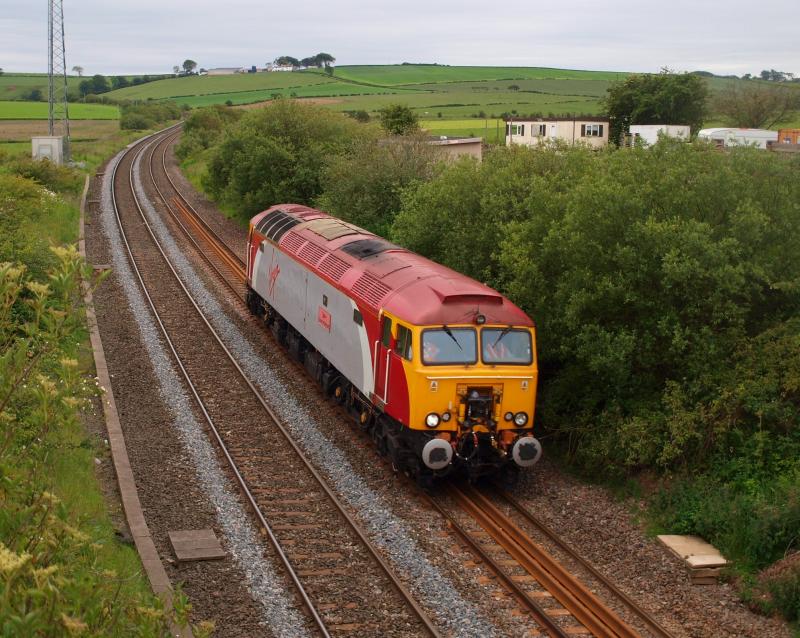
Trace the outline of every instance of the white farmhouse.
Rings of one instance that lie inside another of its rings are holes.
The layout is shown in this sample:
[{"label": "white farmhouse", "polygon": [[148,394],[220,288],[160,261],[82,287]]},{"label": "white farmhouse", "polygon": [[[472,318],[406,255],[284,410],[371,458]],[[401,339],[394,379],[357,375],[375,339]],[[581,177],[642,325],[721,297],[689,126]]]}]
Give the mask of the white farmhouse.
[{"label": "white farmhouse", "polygon": [[506,120],[506,145],[519,144],[530,146],[536,146],[558,140],[571,144],[582,143],[595,148],[605,147],[608,143],[609,127],[608,119],[587,117],[575,119],[540,118],[536,119],[515,119],[511,118]]}]

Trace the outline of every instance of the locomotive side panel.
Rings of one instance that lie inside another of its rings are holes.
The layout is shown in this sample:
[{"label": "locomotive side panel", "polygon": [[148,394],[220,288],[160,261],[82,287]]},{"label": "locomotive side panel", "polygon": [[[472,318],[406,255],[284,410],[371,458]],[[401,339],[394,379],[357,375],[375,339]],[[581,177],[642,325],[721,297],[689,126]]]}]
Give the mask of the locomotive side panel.
[{"label": "locomotive side panel", "polygon": [[256,254],[253,270],[252,288],[367,397],[374,389],[372,362],[365,323],[355,321],[361,315],[356,305],[350,298],[267,241],[263,241]]},{"label": "locomotive side panel", "polygon": [[343,374],[366,397],[374,390],[372,361],[366,329],[361,312],[350,298],[311,271],[308,275],[307,302],[304,337]]},{"label": "locomotive side panel", "polygon": [[268,241],[263,241],[259,247],[254,266],[252,288],[265,300],[288,322],[301,333],[304,331],[307,282],[308,273],[304,268],[284,254]]}]

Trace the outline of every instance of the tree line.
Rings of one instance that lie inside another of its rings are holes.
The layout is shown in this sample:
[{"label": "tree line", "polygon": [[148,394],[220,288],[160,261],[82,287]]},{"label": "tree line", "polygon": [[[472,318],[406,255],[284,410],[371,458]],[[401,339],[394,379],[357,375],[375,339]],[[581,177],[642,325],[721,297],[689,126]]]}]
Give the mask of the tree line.
[{"label": "tree line", "polygon": [[732,79],[721,91],[712,94],[704,77],[697,73],[676,74],[664,68],[659,74],[633,74],[623,81],[612,83],[600,105],[609,118],[611,129],[610,139],[617,144],[632,124],[681,124],[690,126],[695,134],[712,113],[722,117],[731,126],[749,128],[770,128],[787,119],[800,109],[800,86],[776,84],[758,81],[746,82]]}]

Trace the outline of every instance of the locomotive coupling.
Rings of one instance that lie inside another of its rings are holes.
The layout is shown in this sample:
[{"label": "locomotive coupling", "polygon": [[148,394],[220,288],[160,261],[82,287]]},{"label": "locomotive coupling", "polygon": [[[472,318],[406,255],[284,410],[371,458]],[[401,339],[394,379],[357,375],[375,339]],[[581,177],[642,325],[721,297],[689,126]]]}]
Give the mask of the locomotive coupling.
[{"label": "locomotive coupling", "polygon": [[530,467],[536,464],[539,460],[542,454],[542,447],[540,442],[535,438],[531,436],[522,436],[514,442],[511,452],[512,458],[518,467]]}]

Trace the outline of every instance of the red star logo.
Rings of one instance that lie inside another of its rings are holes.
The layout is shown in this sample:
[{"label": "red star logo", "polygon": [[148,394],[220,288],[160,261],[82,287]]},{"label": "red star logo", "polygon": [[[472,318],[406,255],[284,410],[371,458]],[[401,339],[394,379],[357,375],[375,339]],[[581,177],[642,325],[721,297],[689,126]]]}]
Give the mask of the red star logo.
[{"label": "red star logo", "polygon": [[269,274],[269,295],[272,296],[274,295],[274,289],[276,281],[280,273],[280,266],[276,263],[274,267],[270,269]]}]

